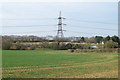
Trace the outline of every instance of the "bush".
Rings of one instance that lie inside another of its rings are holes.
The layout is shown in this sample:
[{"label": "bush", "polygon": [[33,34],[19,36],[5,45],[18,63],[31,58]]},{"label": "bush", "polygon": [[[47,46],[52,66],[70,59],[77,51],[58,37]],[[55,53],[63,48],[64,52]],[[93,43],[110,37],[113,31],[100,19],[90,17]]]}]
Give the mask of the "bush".
[{"label": "bush", "polygon": [[53,43],[49,44],[49,47],[48,48],[56,50],[66,50],[66,45],[63,43],[55,42],[57,43]]},{"label": "bush", "polygon": [[18,43],[14,45],[16,48],[16,50],[26,50],[27,46],[19,43]]},{"label": "bush", "polygon": [[12,44],[10,40],[3,40],[2,43],[2,49],[5,50],[9,50],[12,45]]},{"label": "bush", "polygon": [[118,43],[116,42],[112,42],[114,41],[110,40],[106,42],[104,46],[106,47],[104,48],[118,48]]},{"label": "bush", "polygon": [[67,43],[69,44],[66,44],[65,48],[66,46],[66,49],[72,49],[72,45],[73,46],[71,43]]},{"label": "bush", "polygon": [[31,45],[30,48],[30,50],[35,50],[37,46],[35,45]]},{"label": "bush", "polygon": [[39,44],[40,48],[44,48],[58,50],[62,50],[75,49],[89,49],[91,48],[87,45],[89,44],[75,44],[69,43],[65,44],[67,43],[57,42],[52,43],[46,42],[42,42],[44,43]]}]

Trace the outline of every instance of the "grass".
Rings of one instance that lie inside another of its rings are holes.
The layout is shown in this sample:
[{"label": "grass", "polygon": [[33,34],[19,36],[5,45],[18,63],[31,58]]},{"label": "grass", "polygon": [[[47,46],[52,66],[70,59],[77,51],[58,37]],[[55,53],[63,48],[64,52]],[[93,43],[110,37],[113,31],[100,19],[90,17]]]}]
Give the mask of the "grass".
[{"label": "grass", "polygon": [[118,76],[118,54],[116,53],[70,53],[64,50],[3,50],[2,56],[3,66],[3,78],[117,78]]}]

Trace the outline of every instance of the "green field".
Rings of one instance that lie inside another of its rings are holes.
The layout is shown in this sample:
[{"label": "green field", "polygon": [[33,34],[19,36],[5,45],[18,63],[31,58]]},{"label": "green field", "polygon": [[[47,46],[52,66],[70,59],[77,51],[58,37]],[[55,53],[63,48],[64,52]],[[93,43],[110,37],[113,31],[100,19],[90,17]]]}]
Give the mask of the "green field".
[{"label": "green field", "polygon": [[3,50],[2,56],[3,66],[3,78],[117,78],[118,76],[118,54],[116,53],[70,53],[64,50]]}]

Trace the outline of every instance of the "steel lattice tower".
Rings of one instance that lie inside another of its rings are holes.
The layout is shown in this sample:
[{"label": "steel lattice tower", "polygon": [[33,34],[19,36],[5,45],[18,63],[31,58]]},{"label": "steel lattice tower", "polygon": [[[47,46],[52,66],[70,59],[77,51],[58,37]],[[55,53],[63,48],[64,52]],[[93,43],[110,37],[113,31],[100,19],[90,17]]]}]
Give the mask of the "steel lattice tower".
[{"label": "steel lattice tower", "polygon": [[62,38],[60,37],[64,37],[63,32],[65,30],[62,29],[63,25],[67,25],[62,23],[63,19],[66,19],[62,17],[61,16],[61,11],[60,11],[58,19],[58,28],[57,33],[57,37]]}]

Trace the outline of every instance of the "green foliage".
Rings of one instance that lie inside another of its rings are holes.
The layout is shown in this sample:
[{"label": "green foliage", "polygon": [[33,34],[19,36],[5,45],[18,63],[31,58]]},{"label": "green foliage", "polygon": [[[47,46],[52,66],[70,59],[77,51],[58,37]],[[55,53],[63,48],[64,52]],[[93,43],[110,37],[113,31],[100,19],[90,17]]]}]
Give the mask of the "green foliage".
[{"label": "green foliage", "polygon": [[2,43],[2,49],[5,50],[9,50],[12,45],[12,44],[10,40],[3,40]]},{"label": "green foliage", "polygon": [[110,36],[108,35],[109,36],[105,37],[104,42],[105,43],[110,40]]},{"label": "green foliage", "polygon": [[89,44],[81,44],[67,43],[60,42],[52,43],[46,42],[41,44],[40,43],[41,48],[45,48],[57,50],[62,50],[75,49],[89,49],[91,48],[87,45]]},{"label": "green foliage", "polygon": [[23,44],[17,43],[16,45],[15,43],[16,50],[26,50],[27,46]]},{"label": "green foliage", "polygon": [[69,42],[66,46],[66,49],[72,49],[72,46],[74,46],[70,43]]},{"label": "green foliage", "polygon": [[55,42],[57,43],[53,43],[49,44],[48,42],[48,47],[46,48],[54,49],[55,50],[59,50],[60,44],[61,43]]},{"label": "green foliage", "polygon": [[35,50],[37,46],[35,45],[31,45],[30,48],[30,50]]},{"label": "green foliage", "polygon": [[96,43],[99,43],[103,41],[103,37],[101,36],[96,36],[95,39]]},{"label": "green foliage", "polygon": [[88,43],[96,43],[95,38],[96,37],[92,37],[90,38],[85,38],[85,42]]},{"label": "green foliage", "polygon": [[107,41],[105,44],[105,48],[118,48],[118,43],[111,40]]},{"label": "green foliage", "polygon": [[81,39],[82,42],[85,42],[85,38],[83,36]]},{"label": "green foliage", "polygon": [[112,36],[111,39],[112,40],[115,42],[118,42],[119,44],[119,37],[115,36]]}]

